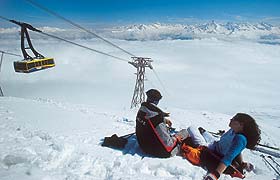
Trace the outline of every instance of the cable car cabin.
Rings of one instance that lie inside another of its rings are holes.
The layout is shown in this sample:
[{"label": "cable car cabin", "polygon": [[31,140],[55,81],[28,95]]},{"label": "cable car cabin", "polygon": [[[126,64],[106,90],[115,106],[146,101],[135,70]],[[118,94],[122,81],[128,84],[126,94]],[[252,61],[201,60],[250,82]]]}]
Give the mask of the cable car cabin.
[{"label": "cable car cabin", "polygon": [[[15,61],[14,64],[14,68],[16,72],[25,73],[29,73],[53,67],[55,66],[54,59],[52,58],[46,58],[35,50],[32,44],[28,31],[28,29],[34,31],[38,32],[42,32],[29,24],[15,21],[14,20],[10,20],[10,22],[14,23],[20,26],[21,26],[21,49],[24,59],[25,60],[19,61]],[[29,55],[26,51],[26,49],[30,49],[34,55],[33,57]],[[25,43],[25,39],[27,40],[27,44]],[[28,44],[28,47],[25,46]]]},{"label": "cable car cabin", "polygon": [[15,61],[14,64],[14,68],[16,72],[23,73],[29,73],[41,70],[48,68],[54,67],[55,66],[54,59],[52,58],[43,58],[41,59],[35,59],[19,61]]}]

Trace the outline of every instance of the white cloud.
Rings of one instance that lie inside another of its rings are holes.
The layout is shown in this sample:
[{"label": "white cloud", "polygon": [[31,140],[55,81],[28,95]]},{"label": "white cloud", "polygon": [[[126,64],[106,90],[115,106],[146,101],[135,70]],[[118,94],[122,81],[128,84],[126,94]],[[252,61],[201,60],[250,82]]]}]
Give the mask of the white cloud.
[{"label": "white cloud", "polygon": [[[234,23],[230,22],[224,23],[218,23],[213,21],[208,23],[195,24],[191,25],[181,24],[164,24],[160,23],[148,24],[139,24],[109,28],[106,28],[97,33],[104,37],[127,40],[135,40],[146,41],[150,40],[154,41],[163,40],[174,39],[185,40],[192,39],[213,38],[225,40],[231,39],[232,40],[238,40],[243,39],[257,41],[261,39],[263,41],[263,36],[273,35],[275,37],[280,34],[280,27],[274,26],[270,24],[266,23],[258,23],[254,24],[250,23]],[[71,40],[80,39],[95,39],[96,37],[85,32],[75,29],[64,29],[53,27],[41,27],[40,29],[44,32],[58,36],[67,39]],[[0,28],[0,39],[19,39],[19,28]],[[32,39],[52,39],[50,38],[37,33],[30,32]],[[274,39],[270,39],[271,42]]]}]

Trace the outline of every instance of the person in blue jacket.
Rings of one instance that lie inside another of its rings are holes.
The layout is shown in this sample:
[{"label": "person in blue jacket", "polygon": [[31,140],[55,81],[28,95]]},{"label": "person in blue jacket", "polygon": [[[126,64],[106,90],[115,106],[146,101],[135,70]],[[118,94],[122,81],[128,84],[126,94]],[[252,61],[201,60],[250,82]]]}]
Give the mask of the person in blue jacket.
[{"label": "person in blue jacket", "polygon": [[234,159],[238,160],[241,165],[246,169],[250,169],[251,164],[244,162],[242,158],[241,153],[245,148],[254,149],[259,142],[261,138],[260,136],[261,132],[256,122],[250,115],[243,113],[237,113],[230,121],[229,125],[230,129],[225,133],[221,137],[219,140],[212,138],[211,137],[210,133],[206,131],[202,128],[195,128],[191,126],[188,129],[189,134],[192,139],[194,144],[199,145],[207,146],[209,150],[210,150],[221,157],[220,162],[214,171],[210,172],[205,176],[204,180],[217,180],[220,176],[220,174],[224,172],[227,167],[231,164]]}]

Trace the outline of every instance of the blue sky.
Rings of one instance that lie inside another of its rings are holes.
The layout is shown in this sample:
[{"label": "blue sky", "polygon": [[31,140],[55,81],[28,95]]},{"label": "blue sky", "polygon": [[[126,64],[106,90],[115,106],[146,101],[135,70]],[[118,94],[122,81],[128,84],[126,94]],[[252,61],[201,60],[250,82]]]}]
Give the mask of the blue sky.
[{"label": "blue sky", "polygon": [[[280,24],[280,0],[194,0],[82,0],[78,1],[68,0],[33,0],[67,18],[79,23],[89,26],[118,25],[137,23],[150,23],[154,22],[173,23],[194,23],[214,20],[220,22],[228,21],[243,22],[256,22],[263,21],[275,24]],[[0,0],[0,15],[13,19],[29,22],[37,25],[60,26],[67,26],[64,22],[31,5],[26,0]],[[1,20],[0,22],[0,26],[4,26],[8,25]]]}]

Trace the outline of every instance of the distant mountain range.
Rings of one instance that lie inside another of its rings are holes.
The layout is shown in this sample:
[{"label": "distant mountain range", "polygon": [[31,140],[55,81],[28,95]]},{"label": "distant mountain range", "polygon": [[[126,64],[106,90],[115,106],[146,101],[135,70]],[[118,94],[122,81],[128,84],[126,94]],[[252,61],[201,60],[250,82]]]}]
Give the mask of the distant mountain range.
[{"label": "distant mountain range", "polygon": [[213,21],[212,22],[203,24],[190,25],[174,24],[176,25],[166,24],[156,23],[147,25],[143,24],[127,26],[120,27],[116,29],[116,31],[133,32],[153,31],[158,30],[168,30],[166,29],[173,30],[179,30],[183,32],[192,33],[205,33],[226,34],[231,34],[236,32],[253,31],[271,31],[275,30],[279,32],[280,32],[280,27],[275,27],[272,25],[264,22],[256,24],[244,23],[235,23],[229,22],[225,24],[220,24]]},{"label": "distant mountain range", "polygon": [[[213,21],[208,23],[191,25],[179,24],[164,24],[160,23],[146,24],[137,24],[133,25],[116,27],[99,30],[98,34],[102,36],[107,38],[111,38],[127,40],[138,40],[142,41],[155,40],[165,40],[167,39],[172,40],[181,39],[179,40],[200,39],[206,38],[229,39],[241,39],[263,41],[275,41],[280,44],[280,27],[276,26],[263,22],[254,24],[250,23],[235,23],[231,22],[223,23],[224,24]],[[47,33],[53,34],[64,38],[71,39],[87,39],[96,38],[91,35],[87,33],[74,29],[63,29],[51,27],[43,27],[38,29],[40,29]],[[0,39],[19,38],[19,28],[0,28]],[[42,35],[38,35],[37,33],[32,33],[32,38],[36,39],[38,38],[42,38]],[[43,37],[44,39],[47,37]]]},{"label": "distant mountain range", "polygon": [[129,40],[152,40],[175,39],[186,39],[209,38],[234,38],[257,39],[261,39],[269,35],[270,39],[273,38],[280,39],[280,27],[274,26],[270,24],[264,22],[255,24],[247,23],[235,23],[229,22],[224,24],[213,22],[208,23],[191,25],[173,24],[163,24],[159,23],[149,24],[148,25],[142,24],[127,26],[118,27],[112,30],[108,35],[114,38],[124,39]]}]

